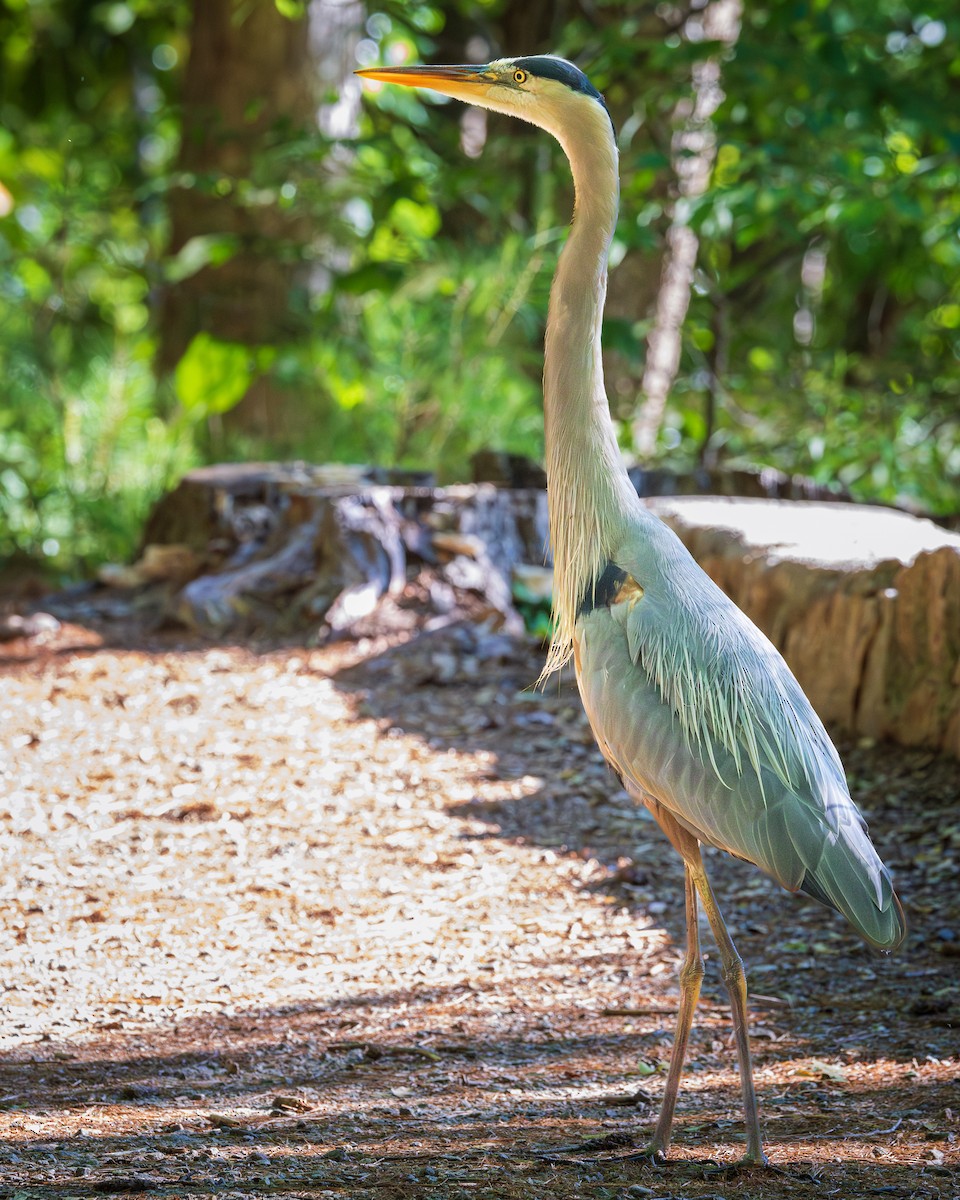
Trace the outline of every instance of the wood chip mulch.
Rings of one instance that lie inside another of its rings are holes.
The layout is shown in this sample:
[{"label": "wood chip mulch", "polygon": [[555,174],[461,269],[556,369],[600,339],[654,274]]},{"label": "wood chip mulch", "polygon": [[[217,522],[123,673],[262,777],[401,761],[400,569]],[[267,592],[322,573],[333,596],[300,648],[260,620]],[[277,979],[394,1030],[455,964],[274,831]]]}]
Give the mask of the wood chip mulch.
[{"label": "wood chip mulch", "polygon": [[718,894],[749,971],[757,1080],[771,1169],[734,1170],[744,1142],[727,1006],[714,958],[709,961],[668,1164],[654,1167],[632,1155],[653,1126],[671,1039],[683,938],[682,868],[657,827],[629,803],[596,752],[571,681],[538,694],[539,647],[465,624],[418,636],[386,634],[321,648],[293,645],[253,648],[67,625],[0,646],[0,862],[0,1197],[22,1200],[122,1195],[156,1197],[473,1198],[890,1197],[954,1200],[960,1195],[960,762],[888,745],[842,744],[853,790],[904,898],[912,935],[894,958],[866,950],[838,916],[783,892],[749,865],[711,854]]}]

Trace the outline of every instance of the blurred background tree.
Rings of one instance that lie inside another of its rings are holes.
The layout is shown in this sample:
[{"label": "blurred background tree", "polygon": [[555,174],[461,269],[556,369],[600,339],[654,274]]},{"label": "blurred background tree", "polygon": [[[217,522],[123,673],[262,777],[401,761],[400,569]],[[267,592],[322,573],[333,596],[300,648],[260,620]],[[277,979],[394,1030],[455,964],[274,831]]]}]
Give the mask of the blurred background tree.
[{"label": "blurred background tree", "polygon": [[[303,163],[311,161],[316,117],[317,72],[310,53],[308,23],[298,9],[267,3],[236,4],[235,0],[205,0],[194,5],[180,104],[180,134],[175,176],[166,197],[171,232],[165,248],[179,265],[168,269],[159,313],[157,366],[161,377],[175,372],[179,399],[210,418],[234,411],[234,424],[255,436],[276,437],[296,427],[299,417],[291,396],[275,386],[267,369],[278,349],[309,337],[307,255],[311,230],[305,206],[295,203]],[[217,377],[231,377],[231,358],[244,366],[233,388],[216,388]]]},{"label": "blurred background tree", "polygon": [[[611,402],[628,450],[673,466],[769,464],[847,486],[856,495],[945,514],[960,510],[960,14],[952,0],[803,0],[730,6],[731,0],[638,6],[615,2],[362,3],[358,0],[6,0],[0,14],[0,557],[25,556],[73,574],[134,549],[148,504],[189,465],[214,458],[293,457],[433,467],[444,480],[468,478],[470,454],[484,446],[539,456],[542,433],[539,382],[547,290],[572,206],[569,177],[558,147],[531,129],[399,88],[362,95],[351,69],[379,60],[477,61],[505,53],[559,52],[578,61],[605,93],[620,135],[624,191],[605,332]],[[647,350],[672,323],[673,349],[658,359]],[[673,320],[662,283],[670,280],[686,321]]]}]

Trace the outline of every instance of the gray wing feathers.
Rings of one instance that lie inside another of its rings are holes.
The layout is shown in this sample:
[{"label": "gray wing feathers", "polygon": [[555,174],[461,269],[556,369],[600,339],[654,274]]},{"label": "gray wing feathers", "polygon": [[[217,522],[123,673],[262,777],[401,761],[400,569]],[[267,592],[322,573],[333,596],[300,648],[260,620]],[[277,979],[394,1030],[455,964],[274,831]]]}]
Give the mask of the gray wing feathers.
[{"label": "gray wing feathers", "polygon": [[747,761],[763,784],[765,768],[787,785],[798,774],[820,774],[826,766],[842,779],[842,768],[835,750],[808,701],[776,649],[729,599],[697,569],[697,586],[659,586],[637,604],[616,606],[609,611],[624,629],[632,661],[643,668],[657,686],[665,702],[674,708],[681,726],[693,746],[704,746],[709,756],[718,742],[728,750],[739,774]]},{"label": "gray wing feathers", "polygon": [[888,873],[873,847],[848,792],[839,758],[821,723],[778,653],[728,600],[695,626],[678,620],[671,604],[671,649],[656,637],[661,623],[649,592],[640,602],[595,610],[578,622],[578,680],[587,712],[602,749],[634,796],[653,796],[699,839],[753,862],[791,891],[802,890],[842,912],[870,943],[889,949],[903,939],[902,917]]}]

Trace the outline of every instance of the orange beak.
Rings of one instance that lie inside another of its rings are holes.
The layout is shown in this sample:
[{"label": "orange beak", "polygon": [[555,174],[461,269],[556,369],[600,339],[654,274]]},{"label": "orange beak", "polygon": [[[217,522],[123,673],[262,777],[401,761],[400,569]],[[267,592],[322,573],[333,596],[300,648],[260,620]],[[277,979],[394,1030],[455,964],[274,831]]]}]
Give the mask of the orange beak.
[{"label": "orange beak", "polygon": [[458,65],[454,66],[410,66],[365,68],[357,70],[355,74],[365,79],[433,90],[460,98],[471,93],[473,88],[480,90],[492,82],[485,65]]}]

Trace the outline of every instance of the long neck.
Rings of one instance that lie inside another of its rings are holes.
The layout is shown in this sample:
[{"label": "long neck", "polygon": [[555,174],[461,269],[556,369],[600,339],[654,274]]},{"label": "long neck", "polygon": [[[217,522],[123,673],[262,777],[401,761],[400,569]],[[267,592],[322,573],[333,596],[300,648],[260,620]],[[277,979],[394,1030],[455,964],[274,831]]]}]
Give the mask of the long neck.
[{"label": "long neck", "polygon": [[619,452],[604,386],[601,355],[601,323],[607,283],[607,259],[618,211],[618,154],[608,119],[598,104],[596,117],[571,130],[569,126],[559,138],[572,167],[576,197],[574,220],[552,285],[545,343],[544,392],[548,500],[554,564],[554,603],[556,630],[544,674],[559,668],[571,655],[577,609],[586,590],[593,584],[621,537],[628,514],[640,506]]}]

